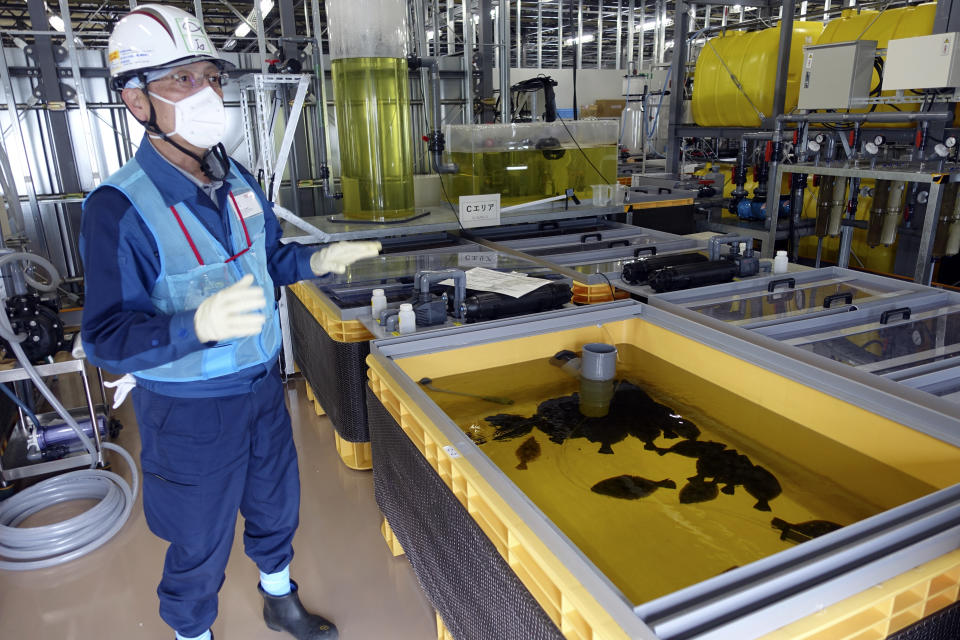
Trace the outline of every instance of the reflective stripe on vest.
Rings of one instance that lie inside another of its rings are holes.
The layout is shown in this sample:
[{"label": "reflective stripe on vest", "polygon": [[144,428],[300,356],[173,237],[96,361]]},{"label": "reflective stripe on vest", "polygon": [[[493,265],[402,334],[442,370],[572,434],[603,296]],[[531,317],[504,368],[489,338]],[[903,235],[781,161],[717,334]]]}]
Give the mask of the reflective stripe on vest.
[{"label": "reflective stripe on vest", "polygon": [[[98,188],[108,185],[121,191],[130,201],[154,237],[159,251],[160,271],[151,293],[151,299],[157,311],[169,315],[197,308],[203,299],[236,282],[247,273],[253,274],[255,282],[263,288],[266,301],[274,301],[274,285],[267,268],[264,215],[255,191],[231,162],[231,169],[225,181],[232,193],[220,214],[228,216],[233,246],[224,248],[182,201],[171,208],[166,205],[161,194],[136,160],[132,159]],[[275,308],[259,335],[216,343],[166,364],[134,372],[135,377],[164,382],[185,382],[215,378],[269,362],[277,357],[281,339],[278,313]]]}]

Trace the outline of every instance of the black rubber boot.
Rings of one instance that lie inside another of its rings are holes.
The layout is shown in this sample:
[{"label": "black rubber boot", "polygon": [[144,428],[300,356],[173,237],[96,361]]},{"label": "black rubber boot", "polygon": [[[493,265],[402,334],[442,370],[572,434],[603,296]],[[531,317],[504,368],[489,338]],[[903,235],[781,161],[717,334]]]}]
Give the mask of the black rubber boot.
[{"label": "black rubber boot", "polygon": [[319,615],[311,614],[305,610],[297,594],[298,587],[295,582],[291,580],[291,590],[289,594],[282,596],[273,596],[265,592],[258,582],[258,589],[264,600],[264,608],[263,613],[265,622],[268,628],[275,631],[285,631],[299,640],[337,640],[338,632],[334,624]]}]

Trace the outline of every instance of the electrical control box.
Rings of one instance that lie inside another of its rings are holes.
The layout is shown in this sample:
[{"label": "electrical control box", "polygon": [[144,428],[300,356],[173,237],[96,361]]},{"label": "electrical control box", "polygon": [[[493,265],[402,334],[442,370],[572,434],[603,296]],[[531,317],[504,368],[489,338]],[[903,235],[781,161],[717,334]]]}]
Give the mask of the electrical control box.
[{"label": "electrical control box", "polygon": [[874,61],[876,53],[876,41],[859,40],[851,42],[845,42],[805,47],[798,102],[798,109],[846,109],[850,107],[852,98],[867,98],[870,92]]},{"label": "electrical control box", "polygon": [[955,88],[960,86],[960,49],[957,45],[960,33],[943,33],[932,35],[890,40],[888,44],[882,87],[884,91],[891,90],[925,89],[938,88]]}]

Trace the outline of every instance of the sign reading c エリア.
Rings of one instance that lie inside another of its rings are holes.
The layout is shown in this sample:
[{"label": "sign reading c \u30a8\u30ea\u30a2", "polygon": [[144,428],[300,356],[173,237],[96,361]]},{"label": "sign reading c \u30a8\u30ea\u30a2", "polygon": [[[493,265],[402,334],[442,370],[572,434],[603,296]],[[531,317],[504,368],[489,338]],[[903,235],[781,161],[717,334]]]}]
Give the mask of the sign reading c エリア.
[{"label": "sign reading c \u30a8\u30ea\u30a2", "polygon": [[500,193],[490,194],[467,196],[459,196],[459,217],[461,225],[465,228],[469,228],[500,225]]}]

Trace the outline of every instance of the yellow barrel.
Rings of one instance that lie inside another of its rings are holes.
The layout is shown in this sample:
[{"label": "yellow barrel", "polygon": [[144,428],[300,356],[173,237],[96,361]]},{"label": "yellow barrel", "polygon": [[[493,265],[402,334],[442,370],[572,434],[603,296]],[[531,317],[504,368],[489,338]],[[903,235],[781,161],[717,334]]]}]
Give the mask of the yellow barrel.
[{"label": "yellow barrel", "polygon": [[[878,48],[886,48],[889,40],[932,34],[936,6],[935,2],[921,5],[886,10],[878,15],[878,11],[868,10],[858,11],[854,9],[845,10],[840,18],[829,21],[816,44],[827,44],[852,41],[857,39],[876,40]],[[874,111],[878,113],[897,111],[892,106],[878,105]],[[920,105],[897,105],[900,111],[917,111]],[[878,73],[874,70],[870,89],[877,87],[880,81]],[[863,113],[869,109],[850,109],[851,113]],[[891,96],[896,92],[888,91],[880,95]],[[905,125],[887,125],[888,126],[913,126]]]},{"label": "yellow barrel", "polygon": [[[699,126],[731,126],[758,127],[762,123],[751,102],[767,117],[772,113],[780,31],[779,27],[752,32],[733,31],[723,36],[710,39],[701,51],[696,64],[692,108],[694,120]],[[802,66],[802,47],[816,43],[824,27],[820,22],[797,21],[793,26],[785,108],[787,112],[796,107]],[[728,71],[728,67],[742,85],[742,91],[735,85]]]}]

